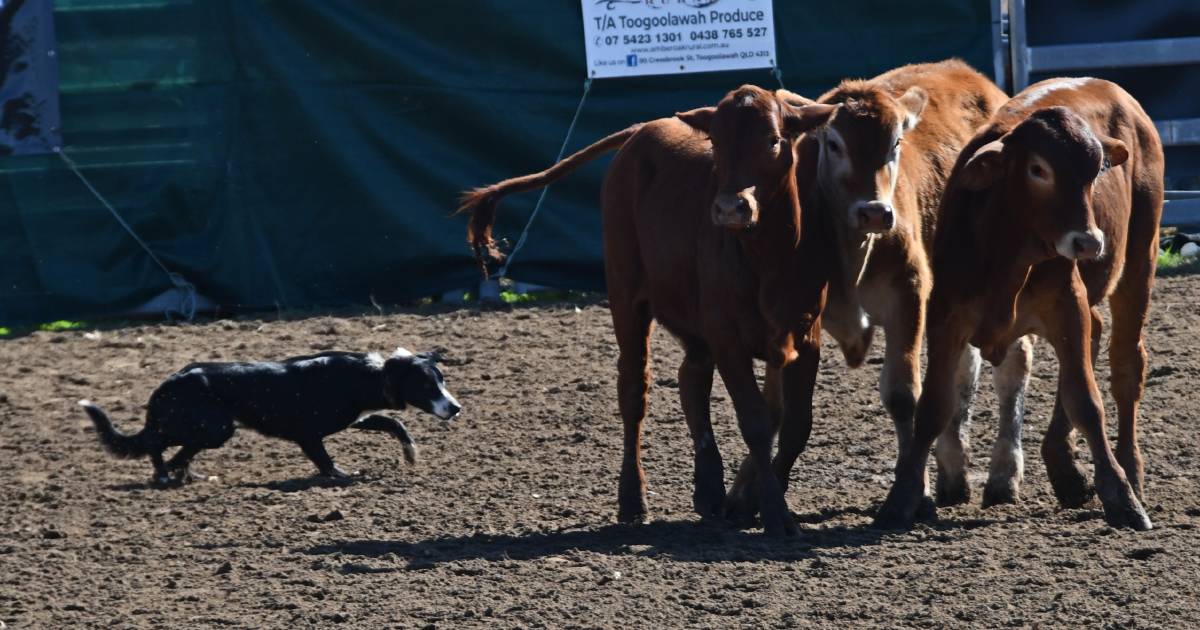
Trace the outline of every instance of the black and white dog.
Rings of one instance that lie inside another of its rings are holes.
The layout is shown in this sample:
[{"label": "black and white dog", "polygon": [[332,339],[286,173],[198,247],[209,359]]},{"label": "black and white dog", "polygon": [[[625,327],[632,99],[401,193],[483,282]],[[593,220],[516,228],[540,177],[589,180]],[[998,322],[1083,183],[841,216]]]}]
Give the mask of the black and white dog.
[{"label": "black and white dog", "polygon": [[[345,477],[324,448],[323,439],[348,427],[393,433],[403,444],[406,460],[414,461],[415,445],[401,421],[364,412],[413,406],[449,422],[462,407],[446,389],[432,354],[414,354],[400,347],[392,356],[334,351],[273,362],[217,363],[192,363],[169,377],[150,396],[144,429],[129,436],[116,430],[105,413],[89,401],[80,401],[96,428],[101,443],[114,455],[124,458],[149,456],[153,464],[156,483],[166,484],[173,473],[179,482],[189,473],[189,462],[200,450],[219,448],[234,434],[236,423],[265,435],[295,441],[324,476]],[[163,450],[173,446],[183,447],[164,464]]]}]

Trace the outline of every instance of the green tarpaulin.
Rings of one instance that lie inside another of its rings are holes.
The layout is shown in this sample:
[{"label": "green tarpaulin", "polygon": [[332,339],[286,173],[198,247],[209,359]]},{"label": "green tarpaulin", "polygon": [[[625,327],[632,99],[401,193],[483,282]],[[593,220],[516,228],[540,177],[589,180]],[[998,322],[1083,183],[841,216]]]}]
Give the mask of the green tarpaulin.
[{"label": "green tarpaulin", "polygon": [[[581,10],[577,0],[153,0],[57,0],[55,7],[63,133],[68,152],[168,266],[192,281],[201,293],[226,308],[389,303],[471,285],[479,278],[463,240],[464,220],[450,216],[458,190],[546,167],[557,152],[581,92],[584,75]],[[105,316],[124,312],[171,287],[165,275],[54,155],[0,157],[0,324]],[[795,2],[775,1],[780,65],[788,88],[814,96],[846,76],[869,76],[903,63],[959,56],[988,72],[990,55],[990,18],[987,0]],[[582,289],[603,288],[597,196],[605,159],[554,186],[511,276],[528,282]],[[569,147],[573,150],[628,124],[711,103],[738,83],[776,84],[769,72],[761,71],[597,81]],[[516,239],[536,197],[531,194],[513,197],[503,205],[497,233]]]}]

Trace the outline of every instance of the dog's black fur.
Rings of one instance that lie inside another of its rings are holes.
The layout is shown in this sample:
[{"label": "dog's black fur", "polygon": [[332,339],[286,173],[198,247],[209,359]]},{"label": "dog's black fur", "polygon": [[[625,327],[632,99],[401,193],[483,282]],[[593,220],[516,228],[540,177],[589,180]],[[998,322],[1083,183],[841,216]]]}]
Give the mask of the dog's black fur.
[{"label": "dog's black fur", "polygon": [[[415,355],[401,348],[385,360],[381,355],[333,351],[274,362],[189,364],[165,380],[150,396],[144,428],[138,434],[126,435],[115,429],[104,411],[88,401],[79,401],[95,425],[101,443],[114,455],[124,458],[149,456],[153,464],[156,483],[167,484],[173,473],[177,482],[189,475],[189,462],[200,450],[219,448],[234,434],[236,423],[263,434],[296,442],[324,476],[347,477],[334,463],[324,447],[323,438],[347,428],[390,432],[403,442],[406,460],[414,461],[416,447],[401,421],[377,414],[363,416],[364,412],[413,406],[449,421],[461,408],[444,387],[444,379],[431,354]],[[173,446],[183,447],[164,464],[163,450]]]}]

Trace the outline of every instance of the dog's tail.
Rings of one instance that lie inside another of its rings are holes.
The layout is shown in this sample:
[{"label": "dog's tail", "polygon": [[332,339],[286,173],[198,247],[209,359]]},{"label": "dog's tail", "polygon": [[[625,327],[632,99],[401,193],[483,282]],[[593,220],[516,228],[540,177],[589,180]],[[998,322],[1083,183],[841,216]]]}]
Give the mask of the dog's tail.
[{"label": "dog's tail", "polygon": [[644,125],[639,123],[604,138],[540,172],[508,179],[498,183],[464,192],[461,196],[459,206],[455,214],[469,214],[468,241],[472,248],[485,279],[488,275],[487,267],[488,263],[499,264],[506,258],[492,238],[492,227],[495,221],[496,206],[501,199],[509,194],[533,190],[544,187],[568,174],[599,155],[618,149]]},{"label": "dog's tail", "polygon": [[150,451],[144,437],[144,431],[131,435],[125,434],[116,429],[107,415],[97,406],[88,400],[80,400],[78,404],[82,407],[91,419],[96,428],[97,434],[103,446],[113,455],[120,458],[133,458],[147,455]]}]

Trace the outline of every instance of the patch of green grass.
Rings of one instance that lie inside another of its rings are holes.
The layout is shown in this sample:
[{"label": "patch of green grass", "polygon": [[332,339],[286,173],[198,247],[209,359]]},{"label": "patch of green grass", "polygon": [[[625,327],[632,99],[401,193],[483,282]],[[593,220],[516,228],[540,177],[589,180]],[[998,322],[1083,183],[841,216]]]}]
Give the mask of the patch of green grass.
[{"label": "patch of green grass", "polygon": [[510,304],[526,303],[538,301],[542,297],[539,292],[535,292],[519,293],[507,290],[500,293],[500,297],[501,301]]},{"label": "patch of green grass", "polygon": [[589,294],[583,291],[563,290],[550,290],[519,293],[507,290],[500,293],[500,300],[508,304],[526,304],[572,302],[584,300]]},{"label": "patch of green grass", "polygon": [[52,322],[45,323],[38,326],[38,330],[55,332],[60,331],[75,330],[85,327],[85,322],[62,320]]},{"label": "patch of green grass", "polygon": [[1170,276],[1200,273],[1200,257],[1185,257],[1177,253],[1172,253],[1160,252],[1157,263],[1159,276]]}]

